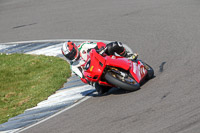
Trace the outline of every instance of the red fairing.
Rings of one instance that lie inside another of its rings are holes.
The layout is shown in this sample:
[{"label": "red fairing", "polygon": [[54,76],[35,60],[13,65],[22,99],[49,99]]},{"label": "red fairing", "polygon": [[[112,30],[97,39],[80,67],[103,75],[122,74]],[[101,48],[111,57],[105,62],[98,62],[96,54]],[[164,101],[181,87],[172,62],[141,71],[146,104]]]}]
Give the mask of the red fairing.
[{"label": "red fairing", "polygon": [[113,87],[113,85],[107,82],[104,77],[102,78],[101,76],[105,74],[104,71],[105,70],[110,66],[113,68],[117,68],[125,70],[126,72],[131,74],[134,79],[139,83],[144,79],[148,72],[147,71],[141,61],[137,60],[137,63],[136,61],[132,61],[126,58],[118,56],[113,55],[109,56],[105,54],[103,55],[98,54],[95,49],[92,49],[90,52],[90,57],[86,64],[84,68],[85,68],[84,75],[86,79],[80,79],[85,83],[87,83],[87,80],[91,82],[96,82],[100,84],[101,85],[109,86]]},{"label": "red fairing", "polygon": [[88,84],[87,80],[83,78],[81,78],[81,81],[86,84]]},{"label": "red fairing", "polygon": [[137,62],[132,62],[132,66],[130,70],[131,75],[132,75],[137,82],[140,83],[143,78],[147,75],[147,70],[145,69],[143,64],[139,61],[136,63]]},{"label": "red fairing", "polygon": [[139,61],[136,63],[137,62],[132,62],[126,58],[122,57],[114,56],[107,56],[106,59],[106,65],[117,67],[121,68],[125,70],[129,70],[130,68],[130,72],[131,74],[138,83],[140,83],[143,78],[144,80],[144,78],[147,74],[147,70],[145,69],[143,64]]},{"label": "red fairing", "polygon": [[97,54],[95,50],[93,48],[90,53],[90,58],[91,62],[90,67],[87,71],[84,71],[84,75],[89,81],[96,82],[100,80],[102,74],[105,67],[106,67],[105,62],[104,56],[103,58],[101,55]]},{"label": "red fairing", "polygon": [[111,66],[122,68],[125,70],[128,70],[129,69],[131,65],[130,66],[130,62],[127,58],[115,56],[107,56],[106,59],[106,65]]}]

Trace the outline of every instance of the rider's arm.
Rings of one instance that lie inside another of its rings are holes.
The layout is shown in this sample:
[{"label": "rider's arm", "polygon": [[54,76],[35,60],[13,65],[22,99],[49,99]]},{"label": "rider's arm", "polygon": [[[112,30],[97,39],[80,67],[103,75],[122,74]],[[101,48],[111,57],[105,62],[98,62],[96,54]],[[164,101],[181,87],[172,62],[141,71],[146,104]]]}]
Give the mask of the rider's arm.
[{"label": "rider's arm", "polygon": [[84,51],[88,53],[89,53],[91,49],[96,49],[97,50],[103,47],[106,47],[106,44],[102,42],[86,42],[82,43],[80,46],[79,44],[79,48],[81,52],[81,54],[83,54],[82,51]]},{"label": "rider's arm", "polygon": [[71,68],[73,73],[74,73],[78,76],[79,76],[82,82],[88,84],[88,82],[84,77],[83,73],[81,72],[83,71],[81,67],[73,66],[72,64]]},{"label": "rider's arm", "polygon": [[81,67],[77,67],[72,65],[71,68],[73,73],[74,73],[81,78],[83,77],[83,76],[82,72]]}]

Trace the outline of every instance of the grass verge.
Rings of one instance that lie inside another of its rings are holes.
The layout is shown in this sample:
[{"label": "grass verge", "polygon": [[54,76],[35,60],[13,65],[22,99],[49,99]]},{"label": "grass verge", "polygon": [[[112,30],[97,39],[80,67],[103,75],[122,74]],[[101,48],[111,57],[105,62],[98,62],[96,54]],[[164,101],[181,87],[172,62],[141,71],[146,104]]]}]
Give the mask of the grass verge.
[{"label": "grass verge", "polygon": [[57,89],[61,88],[66,81],[69,76],[70,78],[70,68],[68,63],[64,60],[58,57],[54,57],[39,55],[12,54],[8,55],[2,53],[0,56],[0,124],[6,122],[8,119],[24,112],[25,109],[33,107],[37,105],[41,101],[47,99],[47,97],[54,93]]}]

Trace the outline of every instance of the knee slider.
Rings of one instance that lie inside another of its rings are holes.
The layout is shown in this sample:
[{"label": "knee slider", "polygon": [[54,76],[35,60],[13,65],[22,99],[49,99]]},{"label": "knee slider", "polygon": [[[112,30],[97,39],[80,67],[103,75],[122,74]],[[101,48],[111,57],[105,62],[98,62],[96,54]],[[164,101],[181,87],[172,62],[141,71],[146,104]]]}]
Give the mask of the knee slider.
[{"label": "knee slider", "polygon": [[113,43],[111,43],[107,44],[106,48],[107,46],[107,51],[108,55],[113,55],[115,51],[114,51],[113,47]]}]

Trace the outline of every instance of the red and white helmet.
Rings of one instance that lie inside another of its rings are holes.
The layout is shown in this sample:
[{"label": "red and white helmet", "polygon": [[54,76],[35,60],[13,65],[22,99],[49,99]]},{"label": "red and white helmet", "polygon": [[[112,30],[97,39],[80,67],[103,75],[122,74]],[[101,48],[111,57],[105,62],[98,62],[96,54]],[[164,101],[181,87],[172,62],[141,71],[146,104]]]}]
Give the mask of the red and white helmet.
[{"label": "red and white helmet", "polygon": [[67,42],[65,42],[62,47],[61,50],[63,55],[69,60],[74,62],[74,61],[78,60],[80,56],[78,48],[73,42],[69,41]]}]

